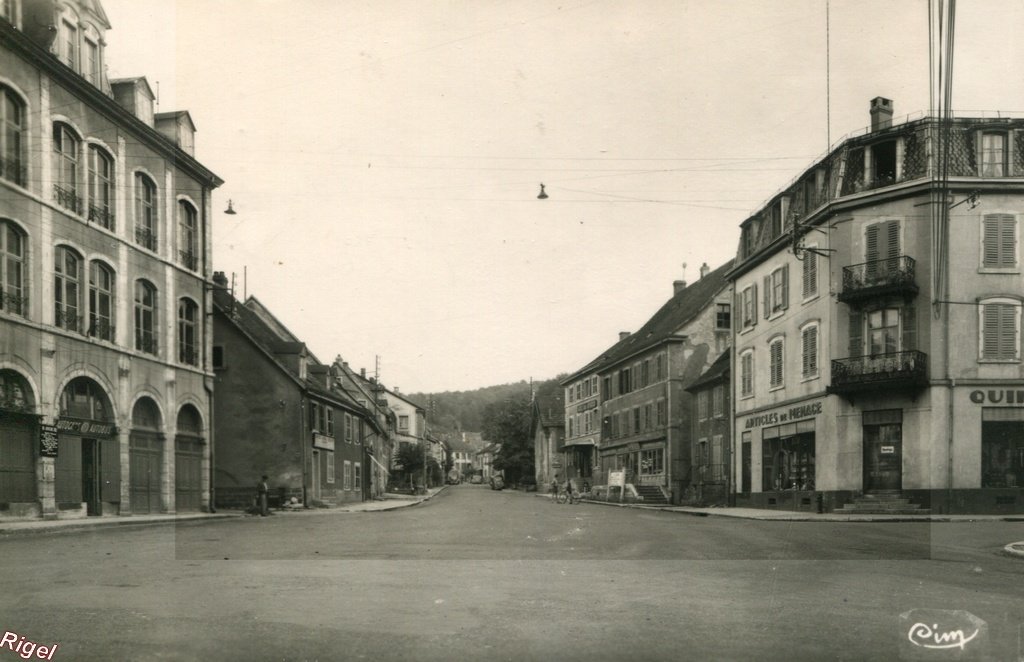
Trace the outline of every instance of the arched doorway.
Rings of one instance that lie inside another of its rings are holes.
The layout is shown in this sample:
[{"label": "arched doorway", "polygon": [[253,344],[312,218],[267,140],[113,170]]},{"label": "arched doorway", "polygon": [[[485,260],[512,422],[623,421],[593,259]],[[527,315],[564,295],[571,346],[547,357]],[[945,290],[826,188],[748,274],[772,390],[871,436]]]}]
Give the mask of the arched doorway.
[{"label": "arched doorway", "polygon": [[162,418],[159,409],[153,400],[147,397],[142,397],[136,402],[132,412],[132,427],[129,440],[130,484],[130,499],[132,512],[136,514],[144,514],[162,511],[161,494],[162,460],[163,450]]},{"label": "arched doorway", "polygon": [[87,377],[79,377],[70,381],[61,393],[57,425],[59,436],[58,455],[56,461],[55,499],[59,510],[78,510],[84,503],[87,515],[102,515],[104,503],[110,504],[111,511],[120,501],[120,451],[109,398],[98,383]]},{"label": "arched doorway", "polygon": [[187,404],[180,409],[177,419],[175,445],[175,499],[177,511],[199,511],[202,507],[202,462],[204,446],[201,418],[197,409],[193,405]]},{"label": "arched doorway", "polygon": [[0,503],[34,503],[37,498],[35,465],[36,457],[34,441],[39,419],[33,415],[34,403],[28,383],[21,375],[11,370],[0,370]]}]

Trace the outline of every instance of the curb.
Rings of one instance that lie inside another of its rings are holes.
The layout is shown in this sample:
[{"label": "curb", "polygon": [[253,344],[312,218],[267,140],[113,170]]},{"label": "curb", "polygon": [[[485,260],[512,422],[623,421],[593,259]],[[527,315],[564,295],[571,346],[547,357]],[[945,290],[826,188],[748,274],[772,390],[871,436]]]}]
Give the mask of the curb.
[{"label": "curb", "polygon": [[[203,522],[218,520],[242,519],[242,515],[230,514],[216,514],[212,513],[198,516],[161,519],[135,519],[130,516],[113,518],[108,520],[90,521],[62,520],[74,523],[52,525],[42,524],[35,526],[0,528],[0,537],[5,538],[10,537],[71,532],[80,532],[91,529],[96,530],[117,527],[136,527],[176,525],[184,523]],[[44,520],[31,520],[26,523],[47,522]]]},{"label": "curb", "polygon": [[1004,553],[1008,555],[1020,558],[1024,558],[1024,542],[1016,542],[1008,544],[1004,548]]}]

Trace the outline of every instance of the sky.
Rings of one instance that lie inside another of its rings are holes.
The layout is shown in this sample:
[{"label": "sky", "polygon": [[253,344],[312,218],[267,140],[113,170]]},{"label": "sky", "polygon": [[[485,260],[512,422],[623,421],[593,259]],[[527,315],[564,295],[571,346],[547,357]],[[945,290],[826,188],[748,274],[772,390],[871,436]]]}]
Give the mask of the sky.
[{"label": "sky", "polygon": [[[105,51],[111,78],[144,75],[159,89],[159,111],[189,110],[197,126],[196,157],[227,182],[214,193],[213,268],[234,277],[236,294],[256,296],[325,363],[341,357],[407,392],[462,390],[574,372],[615,342],[619,332],[636,330],[671,296],[673,280],[696,280],[702,262],[715,268],[734,256],[740,223],[842,138],[868,126],[870,98],[892,98],[897,119],[929,110],[928,5],[927,0],[349,0],[102,0],[112,26]],[[952,105],[962,111],[1024,111],[1022,81],[1024,4],[1016,0],[959,0]],[[230,198],[237,215],[221,214]],[[536,198],[543,182],[549,198]]]}]

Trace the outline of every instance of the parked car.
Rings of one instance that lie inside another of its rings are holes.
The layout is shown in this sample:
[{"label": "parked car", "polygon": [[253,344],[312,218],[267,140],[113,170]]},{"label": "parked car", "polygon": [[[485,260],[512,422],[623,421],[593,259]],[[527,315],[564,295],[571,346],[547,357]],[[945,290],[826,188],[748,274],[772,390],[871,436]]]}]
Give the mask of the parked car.
[{"label": "parked car", "polygon": [[474,484],[482,484],[483,480],[482,476],[478,474],[474,474],[470,479],[469,483]]},{"label": "parked car", "polygon": [[492,476],[490,480],[490,486],[492,490],[501,490],[505,487],[503,478],[500,476]]}]

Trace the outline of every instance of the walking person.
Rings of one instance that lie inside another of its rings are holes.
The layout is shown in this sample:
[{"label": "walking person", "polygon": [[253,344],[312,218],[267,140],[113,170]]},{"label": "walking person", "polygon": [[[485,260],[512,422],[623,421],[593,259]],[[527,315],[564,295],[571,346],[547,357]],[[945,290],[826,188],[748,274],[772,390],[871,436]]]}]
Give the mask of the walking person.
[{"label": "walking person", "polygon": [[260,516],[265,516],[269,515],[268,498],[268,475],[263,475],[257,486],[258,507]]}]

